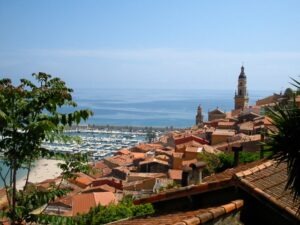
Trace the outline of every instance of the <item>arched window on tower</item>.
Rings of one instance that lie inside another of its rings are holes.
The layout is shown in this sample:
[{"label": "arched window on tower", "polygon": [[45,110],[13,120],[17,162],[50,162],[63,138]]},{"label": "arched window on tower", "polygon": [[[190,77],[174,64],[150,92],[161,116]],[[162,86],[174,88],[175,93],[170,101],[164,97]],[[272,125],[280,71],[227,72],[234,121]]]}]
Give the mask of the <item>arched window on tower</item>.
[{"label": "arched window on tower", "polygon": [[239,95],[242,95],[242,90],[239,90]]}]

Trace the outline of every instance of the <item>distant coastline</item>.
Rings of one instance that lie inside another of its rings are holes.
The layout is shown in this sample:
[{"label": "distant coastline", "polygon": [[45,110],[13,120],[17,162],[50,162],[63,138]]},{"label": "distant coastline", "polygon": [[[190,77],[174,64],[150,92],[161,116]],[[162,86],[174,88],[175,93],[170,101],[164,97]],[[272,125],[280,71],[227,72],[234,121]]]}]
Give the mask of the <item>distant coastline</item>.
[{"label": "distant coastline", "polygon": [[114,131],[133,132],[146,132],[150,130],[163,132],[181,129],[185,129],[183,128],[182,128],[170,126],[163,127],[163,126],[140,126],[120,125],[112,125],[106,124],[108,125],[96,124],[80,124],[80,125],[69,127],[66,128],[67,132],[69,130],[79,130],[77,131],[89,130],[93,131],[94,130],[101,130]]}]

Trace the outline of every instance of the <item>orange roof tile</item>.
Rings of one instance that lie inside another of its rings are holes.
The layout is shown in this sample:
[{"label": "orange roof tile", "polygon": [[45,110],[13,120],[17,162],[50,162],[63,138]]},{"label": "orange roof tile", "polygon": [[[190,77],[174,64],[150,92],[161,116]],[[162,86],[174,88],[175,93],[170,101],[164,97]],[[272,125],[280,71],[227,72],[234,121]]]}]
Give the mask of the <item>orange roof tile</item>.
[{"label": "orange roof tile", "polygon": [[194,141],[200,144],[208,144],[208,141],[204,139],[193,135],[190,135],[188,136],[177,138],[174,140],[175,144],[175,145],[179,145],[189,142]]},{"label": "orange roof tile", "polygon": [[235,135],[235,131],[233,130],[218,129],[217,129],[211,134],[214,135],[220,135],[229,136],[233,136]]},{"label": "orange roof tile", "polygon": [[300,220],[300,215],[296,213],[300,206],[300,199],[294,199],[293,193],[289,190],[285,189],[288,177],[287,168],[287,163],[281,163],[279,164],[275,161],[268,161],[255,167],[236,173],[236,178],[238,181],[238,185],[249,193],[264,199],[264,201],[275,206],[280,208],[287,213]]},{"label": "orange roof tile", "polygon": [[95,179],[83,173],[79,173],[77,174],[78,176],[74,179],[72,179],[69,181],[75,184],[77,184],[81,187],[85,187],[91,184],[94,180]]},{"label": "orange roof tile", "polygon": [[73,196],[72,201],[72,209],[73,215],[82,214],[88,213],[89,209],[98,205],[106,206],[112,203],[117,203],[117,201],[115,195],[111,192],[95,192],[91,193],[86,193],[80,194]]},{"label": "orange roof tile", "polygon": [[243,200],[236,200],[225,204],[214,207],[208,208],[202,208],[194,210],[184,211],[186,210],[166,213],[162,213],[158,212],[156,214],[152,215],[142,218],[137,218],[126,220],[118,221],[111,224],[118,225],[172,225],[170,224],[177,225],[187,225],[206,224],[212,220],[218,220],[218,218],[227,214],[235,212],[241,209],[244,204]]},{"label": "orange roof tile", "polygon": [[132,152],[125,148],[120,150],[116,153],[119,154],[128,155]]},{"label": "orange roof tile", "polygon": [[197,163],[199,161],[196,159],[192,159],[190,160],[186,160],[182,161],[182,165],[185,166],[189,166],[194,163]]},{"label": "orange roof tile", "polygon": [[182,178],[182,170],[169,169],[168,174],[169,178],[175,180],[181,180]]}]

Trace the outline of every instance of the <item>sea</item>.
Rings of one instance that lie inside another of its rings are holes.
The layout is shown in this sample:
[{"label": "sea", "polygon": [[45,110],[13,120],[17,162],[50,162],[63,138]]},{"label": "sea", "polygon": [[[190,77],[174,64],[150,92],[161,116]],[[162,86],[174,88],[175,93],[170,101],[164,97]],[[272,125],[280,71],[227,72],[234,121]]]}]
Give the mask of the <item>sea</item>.
[{"label": "sea", "polygon": [[[225,112],[234,108],[234,90],[207,90],[203,89],[193,90],[177,90],[173,89],[169,90],[155,89],[157,90],[147,89],[79,89],[74,91],[74,99],[80,108],[86,108],[90,109],[94,112],[94,116],[89,119],[86,123],[92,124],[111,125],[147,126],[160,127],[169,127],[171,126],[181,128],[193,126],[195,122],[195,117],[198,105],[202,105],[204,119],[207,119],[208,112],[218,107]],[[256,100],[260,99],[274,93],[271,91],[254,91],[250,90],[249,93],[250,104],[254,104]]]},{"label": "sea", "polygon": [[[153,127],[163,127],[184,128],[193,126],[195,123],[195,116],[197,111],[197,107],[201,105],[204,117],[206,120],[209,112],[217,107],[226,112],[234,108],[234,91],[230,90],[208,90],[202,89],[194,90],[188,89],[184,90],[166,89],[81,89],[75,89],[73,94],[74,100],[78,105],[78,109],[89,109],[93,111],[94,115],[86,121],[82,122],[82,125],[107,125]],[[48,147],[57,151],[68,151],[76,149],[80,151],[95,151],[99,159],[110,155],[120,148],[136,144],[145,141],[145,134],[141,133],[128,133],[119,131],[95,131],[75,132],[69,133],[72,135],[77,135],[81,137],[83,141],[81,145],[59,144],[48,144]],[[249,90],[249,94],[250,104],[254,104],[257,100],[272,94],[272,91]],[[18,173],[18,177],[24,176],[26,170],[22,170]],[[0,162],[0,166],[2,169],[2,173],[8,168]],[[4,185],[0,179],[0,181],[0,187]]]}]

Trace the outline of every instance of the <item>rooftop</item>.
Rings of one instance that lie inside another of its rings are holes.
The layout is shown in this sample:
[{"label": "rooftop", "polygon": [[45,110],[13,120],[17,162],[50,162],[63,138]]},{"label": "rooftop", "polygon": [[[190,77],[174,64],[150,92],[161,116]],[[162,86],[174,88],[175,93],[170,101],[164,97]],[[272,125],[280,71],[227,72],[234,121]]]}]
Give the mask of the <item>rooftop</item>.
[{"label": "rooftop", "polygon": [[300,219],[300,214],[297,215],[297,211],[300,206],[300,199],[293,201],[293,195],[290,190],[286,190],[285,188],[287,181],[288,176],[287,169],[287,163],[278,163],[274,161],[268,161],[260,165],[252,168],[245,171],[240,172],[236,174],[236,178],[238,181],[240,186],[247,191],[257,197],[259,196],[264,198],[268,202],[280,208],[291,215]]},{"label": "rooftop", "polygon": [[117,199],[116,201],[115,195],[111,192],[94,192],[92,193],[84,193],[73,196],[72,201],[72,207],[73,215],[77,215],[79,213],[81,214],[86,213],[91,209],[89,208],[94,207],[100,204],[101,205],[106,206],[110,204],[111,203],[116,203]]}]

